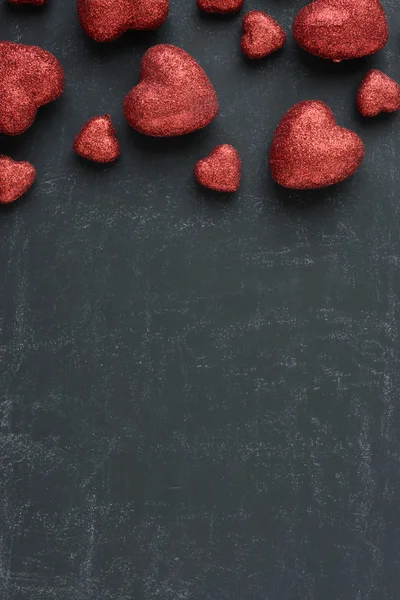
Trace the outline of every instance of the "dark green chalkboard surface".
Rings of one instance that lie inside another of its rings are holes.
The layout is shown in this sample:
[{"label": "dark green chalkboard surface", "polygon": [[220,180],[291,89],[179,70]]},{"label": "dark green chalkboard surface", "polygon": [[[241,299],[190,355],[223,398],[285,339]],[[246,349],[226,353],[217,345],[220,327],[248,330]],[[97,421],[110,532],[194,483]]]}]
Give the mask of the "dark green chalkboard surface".
[{"label": "dark green chalkboard surface", "polygon": [[[63,62],[68,83],[62,99],[41,109],[35,124],[20,138],[0,138],[0,152],[35,163],[38,183],[22,200],[0,210],[0,600],[398,600],[400,592],[400,115],[364,120],[355,112],[355,93],[364,74],[374,65],[400,81],[400,20],[397,0],[384,0],[391,28],[390,43],[379,55],[351,63],[331,64],[299,51],[290,35],[284,50],[254,65],[240,54],[241,16],[226,18],[200,16],[193,0],[172,0],[170,19],[156,34],[128,34],[109,46],[88,41],[79,25],[74,0],[51,0],[45,9],[9,9],[5,0],[0,4],[0,38],[45,46]],[[190,52],[206,70],[220,97],[220,116],[205,130],[179,139],[158,140],[142,137],[129,128],[121,112],[124,95],[137,82],[141,56],[151,44],[171,42]],[[287,109],[305,98],[327,101],[340,124],[359,132],[366,146],[366,160],[354,177],[339,186],[316,192],[290,192],[274,185],[267,166],[268,149],[275,127]],[[219,143],[232,143],[243,156],[243,186],[234,197],[219,196],[197,187],[192,175],[195,162]],[[110,112],[122,145],[121,161],[105,168],[77,158],[72,151],[73,138],[86,120]],[[246,9],[266,9],[290,32],[291,22],[306,0],[246,0]]]}]

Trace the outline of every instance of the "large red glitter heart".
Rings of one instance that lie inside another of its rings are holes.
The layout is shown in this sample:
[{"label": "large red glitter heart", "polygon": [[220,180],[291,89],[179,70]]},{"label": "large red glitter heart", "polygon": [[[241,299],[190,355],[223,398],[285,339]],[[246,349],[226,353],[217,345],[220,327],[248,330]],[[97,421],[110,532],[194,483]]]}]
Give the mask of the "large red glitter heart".
[{"label": "large red glitter heart", "polygon": [[120,146],[116,137],[116,133],[109,115],[94,117],[87,122],[75,138],[73,147],[77,154],[87,159],[101,163],[107,163],[115,161],[120,156]]},{"label": "large red glitter heart", "polygon": [[200,9],[206,12],[214,13],[225,14],[236,12],[243,6],[244,0],[197,0],[197,4]]},{"label": "large red glitter heart", "polygon": [[357,106],[360,113],[366,117],[373,117],[383,112],[394,112],[400,110],[400,88],[399,84],[384,73],[376,69],[372,69],[366,75],[361,84],[357,94]]},{"label": "large red glitter heart", "polygon": [[6,156],[0,156],[0,204],[7,204],[16,200],[26,192],[34,183],[36,176],[36,171],[33,165],[26,161],[16,161]]},{"label": "large red glitter heart", "polygon": [[240,185],[242,166],[240,155],[234,147],[228,144],[216,146],[209,156],[202,159],[197,162],[195,168],[195,176],[197,181],[202,185],[213,190],[223,192],[234,192],[238,190]]},{"label": "large red glitter heart", "polygon": [[175,46],[166,44],[160,44],[149,49],[143,56],[140,73],[140,83],[133,88],[127,95],[124,102],[124,113],[130,125],[139,132],[150,136],[163,137],[182,135],[192,132],[206,126],[216,117],[219,107],[217,95],[203,68],[185,51]]},{"label": "large red glitter heart", "polygon": [[364,156],[364,147],[362,141],[357,134],[336,124],[334,116],[331,110],[325,103],[318,101],[304,101],[294,106],[284,115],[275,132],[270,153],[270,163],[272,175],[275,181],[286,188],[299,189],[321,188],[341,182],[351,176],[359,168]]},{"label": "large red glitter heart", "polygon": [[305,50],[317,56],[338,61],[346,59],[353,59],[372,54],[383,48],[387,43],[389,31],[385,13],[380,0],[314,0],[297,13],[293,26],[293,34],[298,44]]},{"label": "large red glitter heart", "polygon": [[247,13],[243,19],[243,34],[241,40],[241,47],[244,54],[251,59],[257,59],[265,57],[280,49],[286,43],[286,33],[278,23],[270,16],[266,13],[254,10]]},{"label": "large red glitter heart", "polygon": [[99,42],[106,42],[115,40],[129,29],[138,30],[154,30],[161,26],[167,18],[169,10],[169,0],[78,0],[78,12],[81,24],[88,36]]},{"label": "large red glitter heart", "polygon": [[34,122],[38,108],[54,100],[61,95],[64,89],[64,73],[62,65],[51,53],[36,46],[32,46],[10,42],[0,42],[0,132],[10,135],[18,135],[27,130]]}]

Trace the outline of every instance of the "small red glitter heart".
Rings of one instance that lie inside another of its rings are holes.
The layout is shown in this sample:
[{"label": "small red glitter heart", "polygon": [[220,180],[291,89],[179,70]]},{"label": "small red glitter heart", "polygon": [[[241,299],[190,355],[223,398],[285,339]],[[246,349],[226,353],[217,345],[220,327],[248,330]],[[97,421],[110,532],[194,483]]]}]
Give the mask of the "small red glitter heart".
[{"label": "small red glitter heart", "polygon": [[21,134],[29,128],[34,121],[39,107],[53,101],[61,95],[64,89],[64,73],[62,65],[51,53],[36,46],[32,46],[10,42],[0,42],[0,132],[9,135],[16,135]]},{"label": "small red glitter heart", "polygon": [[384,47],[388,41],[389,31],[386,16],[380,0],[314,0],[297,13],[293,26],[293,34],[298,44],[305,50],[317,56],[338,61],[357,58],[375,53]]},{"label": "small red glitter heart", "polygon": [[272,175],[275,181],[286,188],[299,189],[321,188],[341,182],[351,176],[359,167],[364,157],[364,147],[362,141],[357,134],[336,124],[334,116],[331,110],[325,103],[318,101],[304,101],[294,106],[284,115],[275,132],[270,153],[270,163]]},{"label": "small red glitter heart", "polygon": [[243,34],[241,40],[241,47],[244,54],[251,59],[257,59],[265,57],[280,49],[286,43],[286,33],[279,24],[269,15],[261,11],[254,10],[247,13],[243,19]]},{"label": "small red glitter heart", "polygon": [[130,125],[139,132],[150,136],[163,137],[183,135],[205,127],[215,118],[219,110],[218,99],[214,88],[202,67],[185,51],[175,46],[167,44],[160,44],[149,49],[143,56],[140,72],[140,83],[133,88],[127,95],[124,102],[124,113]]},{"label": "small red glitter heart", "polygon": [[0,204],[7,204],[13,202],[23,195],[34,183],[36,176],[36,171],[34,166],[30,163],[26,161],[16,161],[6,156],[2,155],[0,158]]},{"label": "small red glitter heart", "polygon": [[73,148],[78,155],[90,160],[101,163],[107,163],[115,161],[120,155],[120,146],[116,137],[116,133],[109,115],[94,117],[87,122],[75,138]]},{"label": "small red glitter heart", "polygon": [[223,14],[227,14],[239,11],[243,5],[244,0],[197,0],[197,4],[200,9],[206,12]]},{"label": "small red glitter heart", "polygon": [[209,156],[202,159],[197,162],[195,168],[195,176],[197,181],[203,186],[216,191],[225,192],[236,192],[239,188],[241,179],[242,165],[239,153],[234,147],[228,144],[216,146]]},{"label": "small red glitter heart", "polygon": [[107,42],[115,40],[128,30],[153,30],[158,28],[164,23],[167,18],[169,10],[169,0],[78,0],[78,11],[80,22],[87,35],[96,41],[101,42]]},{"label": "small red glitter heart", "polygon": [[20,5],[27,4],[37,6],[42,6],[48,2],[48,0],[8,0],[9,4]]},{"label": "small red glitter heart", "polygon": [[360,86],[357,95],[357,106],[360,113],[365,117],[373,117],[383,112],[391,113],[400,110],[400,88],[399,84],[384,73],[376,69],[372,69],[367,73]]}]

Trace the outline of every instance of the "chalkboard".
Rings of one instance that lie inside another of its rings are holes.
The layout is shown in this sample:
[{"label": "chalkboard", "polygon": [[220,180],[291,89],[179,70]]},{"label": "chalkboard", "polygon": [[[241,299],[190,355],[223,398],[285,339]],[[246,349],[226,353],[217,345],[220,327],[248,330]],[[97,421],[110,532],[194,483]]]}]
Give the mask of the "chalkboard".
[{"label": "chalkboard", "polygon": [[[241,14],[229,18],[199,15],[194,0],[173,0],[169,19],[157,33],[129,33],[110,45],[92,43],[81,30],[74,1],[51,0],[45,9],[11,8],[3,0],[0,10],[1,38],[41,46],[53,52],[65,66],[67,86],[62,98],[40,110],[35,124],[21,137],[0,139],[0,153],[35,163],[38,183],[21,200],[0,210],[1,417],[0,422],[0,596],[2,600],[398,600],[400,585],[400,274],[400,116],[392,115],[366,120],[357,115],[354,98],[363,75],[373,66],[400,80],[400,23],[397,0],[383,0],[392,31],[388,46],[374,57],[334,65],[306,54],[296,46],[289,29],[304,0],[246,0],[245,9],[266,9],[288,32],[288,43],[280,52],[253,64],[240,53]],[[174,43],[191,53],[205,69],[219,94],[220,116],[206,129],[178,139],[151,139],[131,131],[122,113],[123,97],[138,80],[140,60],[147,47],[160,42]],[[314,192],[293,192],[274,185],[268,169],[268,150],[276,125],[291,106],[307,98],[327,101],[340,124],[356,131],[366,144],[366,159],[357,173],[341,185]],[[220,143],[234,144],[243,158],[243,181],[237,195],[219,195],[198,187],[192,173],[196,162]],[[73,155],[73,139],[87,119],[110,112],[122,146],[121,160],[110,166],[96,165]]]}]

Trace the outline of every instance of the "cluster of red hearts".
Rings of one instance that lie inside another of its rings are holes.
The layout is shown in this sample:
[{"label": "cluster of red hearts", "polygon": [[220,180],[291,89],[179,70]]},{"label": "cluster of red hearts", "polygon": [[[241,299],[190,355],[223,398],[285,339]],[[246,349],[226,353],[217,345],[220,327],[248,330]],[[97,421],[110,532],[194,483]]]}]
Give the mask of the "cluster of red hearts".
[{"label": "cluster of red hearts", "polygon": [[[140,82],[127,95],[124,102],[124,113],[130,126],[144,135],[160,137],[184,135],[205,127],[217,116],[219,105],[214,87],[202,67],[185,50],[169,44],[160,44],[150,48],[143,56],[140,73]],[[357,134],[337,125],[331,109],[321,101],[304,101],[294,106],[284,115],[275,132],[270,153],[270,165],[273,178],[279,185],[294,189],[322,188],[345,180],[357,170],[365,156],[363,142]],[[339,61],[358,58],[376,53],[386,45],[389,35],[388,24],[381,0],[313,0],[296,15],[293,27],[294,38],[303,49],[325,60]],[[51,53],[38,47],[9,42],[0,42],[0,132],[7,135],[19,135],[31,126],[40,107],[58,98],[64,90],[64,72],[61,64]],[[168,17],[170,0],[78,0],[78,11],[83,30],[97,42],[108,42],[116,39],[129,29],[150,30],[160,27]],[[242,164],[237,150],[227,143],[216,147],[209,156],[199,161],[195,167],[195,178],[204,186],[221,192],[235,192],[240,186]],[[280,49],[286,43],[286,32],[270,15],[260,11],[251,11],[243,17],[242,51],[250,59],[261,59]],[[102,163],[113,162],[120,154],[120,148],[110,116],[95,116],[84,125],[74,141],[74,150],[84,158]],[[373,69],[367,73],[358,90],[357,105],[363,117],[373,117],[382,112],[393,112],[400,109],[400,86],[384,72]],[[35,179],[35,168],[28,162],[18,162],[0,155],[0,203],[13,202],[31,187]],[[239,11],[246,0],[196,0],[200,10],[221,14]],[[44,5],[48,0],[8,0],[13,4]]]}]

